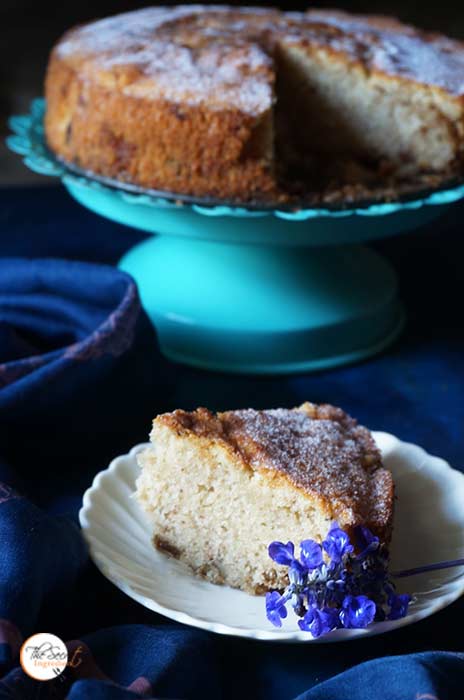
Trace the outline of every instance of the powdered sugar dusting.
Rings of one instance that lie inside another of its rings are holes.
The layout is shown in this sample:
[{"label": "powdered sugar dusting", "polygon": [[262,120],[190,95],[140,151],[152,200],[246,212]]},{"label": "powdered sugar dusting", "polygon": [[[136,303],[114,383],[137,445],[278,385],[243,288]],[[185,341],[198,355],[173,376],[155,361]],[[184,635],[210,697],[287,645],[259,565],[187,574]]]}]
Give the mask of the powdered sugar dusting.
[{"label": "powdered sugar dusting", "polygon": [[464,95],[464,44],[441,36],[420,31],[391,19],[373,16],[350,15],[342,12],[312,10],[305,14],[280,12],[264,8],[234,8],[223,6],[182,5],[173,8],[152,7],[100,20],[68,32],[56,47],[57,54],[77,67],[83,78],[108,81],[108,75],[117,77],[127,67],[123,89],[126,94],[138,97],[160,98],[190,104],[208,103],[212,109],[233,105],[245,113],[255,115],[263,113],[272,106],[274,77],[272,46],[277,41],[296,42],[340,52],[349,59],[361,62],[367,69],[393,76],[402,76],[423,84],[440,87],[455,95]]},{"label": "powdered sugar dusting", "polygon": [[380,454],[368,430],[357,423],[340,409],[327,405],[304,404],[299,410],[280,409],[261,411],[249,409],[221,414],[221,419],[225,432],[251,466],[256,469],[268,469],[283,473],[298,487],[329,500],[335,507],[352,513],[353,520],[366,521],[372,519],[374,510],[381,514],[383,503],[378,477],[383,472]]},{"label": "powdered sugar dusting", "polygon": [[[306,15],[309,25],[319,22],[332,30],[331,47],[356,58],[361,58],[368,70],[377,70],[392,76],[402,76],[423,84],[436,86],[446,90],[455,95],[464,95],[464,44],[436,33],[424,32],[391,18],[382,16],[354,15],[339,11],[328,11],[310,10]],[[328,31],[321,28],[313,40],[320,43],[328,43]]]},{"label": "powdered sugar dusting", "polygon": [[211,442],[225,443],[239,454],[245,463],[254,470],[281,474],[298,488],[326,502],[335,518],[340,517],[345,524],[364,524],[384,535],[391,523],[393,504],[393,483],[391,473],[382,465],[380,453],[369,431],[341,409],[328,404],[319,405],[307,402],[298,408],[261,410],[245,409],[215,414],[203,407],[191,412],[179,410],[156,417],[155,422],[167,425],[177,433],[192,433]]},{"label": "powdered sugar dusting", "polygon": [[210,108],[236,107],[246,113],[254,115],[264,112],[272,106],[274,77],[271,58],[258,42],[264,29],[268,27],[273,15],[272,11],[239,10],[218,6],[154,7],[115,16],[89,24],[68,33],[57,46],[57,54],[71,63],[75,62],[84,78],[108,81],[108,75],[119,75],[126,68],[123,92],[127,95],[137,97],[159,98],[191,105],[207,101]]}]

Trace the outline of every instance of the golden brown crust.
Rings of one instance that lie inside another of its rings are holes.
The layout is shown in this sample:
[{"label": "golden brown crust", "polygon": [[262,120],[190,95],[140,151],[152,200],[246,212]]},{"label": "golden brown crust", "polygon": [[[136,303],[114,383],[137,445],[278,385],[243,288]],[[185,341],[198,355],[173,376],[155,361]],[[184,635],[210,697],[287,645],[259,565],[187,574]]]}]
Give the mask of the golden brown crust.
[{"label": "golden brown crust", "polygon": [[[405,81],[436,90],[442,98],[462,103],[464,92],[464,45],[437,35],[424,33],[389,18],[353,16],[341,12],[312,10],[304,15],[252,8],[235,9],[224,6],[181,6],[174,8],[148,8],[103,20],[69,31],[55,47],[48,68],[45,91],[47,100],[46,135],[50,148],[64,160],[104,176],[145,187],[186,194],[238,200],[286,200],[289,194],[278,180],[273,151],[273,107],[275,100],[275,44],[296,44],[314,51],[325,51],[347,64],[357,64],[367,75],[375,73],[387,81]],[[354,199],[373,194],[366,187],[350,185],[338,192],[323,194],[328,202],[340,198]],[[464,133],[450,121],[450,138],[457,153],[461,154]],[[455,174],[461,166],[459,161],[447,175]],[[384,190],[392,197],[394,188]]]},{"label": "golden brown crust", "polygon": [[335,519],[340,518],[350,530],[360,524],[368,526],[385,541],[389,541],[392,525],[394,493],[393,480],[390,471],[383,467],[380,454],[369,431],[340,409],[330,405],[316,405],[308,402],[296,409],[278,409],[263,411],[248,409],[215,414],[203,407],[191,412],[179,410],[158,416],[154,423],[166,425],[178,435],[190,434],[195,437],[218,443],[237,454],[242,465],[249,469],[262,472],[271,483],[277,486],[283,479],[318,502]]},{"label": "golden brown crust", "polygon": [[[261,132],[265,131],[267,114],[259,119],[232,109],[207,111],[198,106],[177,105],[163,100],[154,105],[150,99],[128,96],[81,79],[69,68],[54,56],[49,65],[46,84],[47,104],[46,129],[49,146],[65,160],[101,175],[151,188],[190,194],[247,199],[256,192],[263,193],[274,191],[275,186],[270,159],[252,155],[253,143],[262,142]],[[243,154],[248,149],[250,156],[244,159]]]}]

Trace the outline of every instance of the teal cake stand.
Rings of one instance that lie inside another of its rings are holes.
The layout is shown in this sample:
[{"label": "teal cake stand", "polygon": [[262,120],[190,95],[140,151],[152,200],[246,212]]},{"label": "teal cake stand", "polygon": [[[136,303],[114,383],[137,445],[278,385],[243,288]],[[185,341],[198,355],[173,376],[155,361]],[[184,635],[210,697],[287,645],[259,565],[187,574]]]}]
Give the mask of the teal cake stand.
[{"label": "teal cake stand", "polygon": [[338,210],[311,208],[294,211],[203,203],[183,197],[181,202],[166,194],[135,190],[87,174],[82,176],[57,160],[46,147],[43,131],[44,100],[35,100],[29,115],[11,118],[11,127],[15,134],[7,141],[11,149],[23,155],[26,165],[41,174],[58,176],[75,200],[101,216],[156,235],[131,249],[120,262],[120,267],[135,277],[144,307],[156,327],[162,352],[173,360],[207,369],[246,373],[287,373],[318,370],[352,362],[378,353],[396,338],[405,322],[395,272],[383,258],[362,243],[413,230],[439,217],[449,205],[464,197],[464,185],[427,193],[413,200]]}]

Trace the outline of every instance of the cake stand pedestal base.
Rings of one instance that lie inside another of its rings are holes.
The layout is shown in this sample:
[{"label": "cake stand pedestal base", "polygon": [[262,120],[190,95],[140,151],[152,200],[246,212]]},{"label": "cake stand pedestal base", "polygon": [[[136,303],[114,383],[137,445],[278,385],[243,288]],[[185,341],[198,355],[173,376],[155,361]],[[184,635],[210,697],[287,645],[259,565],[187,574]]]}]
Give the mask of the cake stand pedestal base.
[{"label": "cake stand pedestal base", "polygon": [[374,252],[360,245],[350,245],[301,248],[234,243],[166,236],[159,236],[143,242],[129,251],[120,262],[120,267],[134,277],[138,285],[143,305],[156,328],[163,353],[173,360],[211,370],[271,374],[318,370],[348,363],[375,354],[394,340],[402,328],[404,317],[397,295],[396,276],[389,264]]},{"label": "cake stand pedestal base", "polygon": [[172,359],[207,369],[267,374],[318,370],[344,364],[375,354],[392,342],[403,326],[403,313],[397,297],[396,276],[386,261],[359,244],[414,230],[432,222],[464,197],[464,180],[411,194],[397,201],[345,202],[345,206],[324,208],[243,205],[193,198],[176,193],[156,192],[112,181],[61,162],[50,152],[44,138],[45,101],[40,99],[32,103],[30,113],[12,118],[8,147],[22,155],[27,166],[40,174],[59,176],[72,197],[88,209],[115,222],[158,235],[129,251],[119,265],[136,279],[145,308],[156,327],[163,352]]}]

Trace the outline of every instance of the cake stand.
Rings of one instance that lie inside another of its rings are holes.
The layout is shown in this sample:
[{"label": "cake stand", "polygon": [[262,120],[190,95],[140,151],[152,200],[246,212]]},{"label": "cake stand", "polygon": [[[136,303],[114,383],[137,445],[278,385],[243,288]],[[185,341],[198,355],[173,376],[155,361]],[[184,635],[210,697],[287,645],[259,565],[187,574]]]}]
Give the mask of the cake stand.
[{"label": "cake stand", "polygon": [[8,139],[9,148],[23,155],[26,165],[38,173],[60,177],[70,194],[85,207],[114,221],[157,235],[135,246],[120,260],[120,267],[135,277],[144,307],[156,327],[162,352],[173,360],[208,369],[246,373],[286,373],[318,370],[352,362],[376,354],[395,340],[404,323],[396,276],[391,266],[384,259],[361,243],[416,229],[441,215],[448,206],[464,197],[463,183],[394,203],[376,203],[349,209],[309,208],[293,211],[276,208],[241,207],[137,189],[88,174],[81,174],[58,161],[46,147],[43,130],[44,100],[35,100],[29,115],[12,118],[10,123],[15,135]]}]

